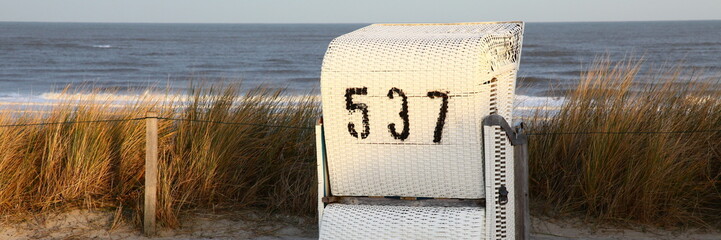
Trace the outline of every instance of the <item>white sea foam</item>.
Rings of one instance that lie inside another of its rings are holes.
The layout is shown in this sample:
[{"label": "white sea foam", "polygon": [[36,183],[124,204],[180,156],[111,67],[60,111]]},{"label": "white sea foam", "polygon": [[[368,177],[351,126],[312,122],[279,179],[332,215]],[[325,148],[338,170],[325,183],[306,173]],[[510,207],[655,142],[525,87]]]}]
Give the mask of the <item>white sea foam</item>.
[{"label": "white sea foam", "polygon": [[[17,109],[27,107],[35,109],[66,104],[103,104],[110,107],[121,107],[139,103],[156,103],[162,105],[166,103],[172,103],[177,107],[189,102],[193,101],[194,97],[186,94],[176,94],[147,91],[140,93],[72,93],[48,92],[38,95],[30,95],[16,94],[0,96],[0,108],[8,108]],[[514,103],[514,116],[519,117],[523,117],[530,116],[538,110],[549,112],[558,111],[566,99],[559,97],[544,97],[520,95],[516,95]],[[278,100],[288,104],[284,106],[292,106],[300,102],[309,101],[308,96],[304,95],[297,96],[287,96]],[[320,103],[320,96],[312,95],[310,101]]]},{"label": "white sea foam", "polygon": [[[125,103],[150,102],[169,102],[180,103],[194,101],[194,96],[185,94],[161,93],[146,91],[146,92],[134,94],[132,93],[119,94],[111,93],[74,93],[70,94],[66,93],[56,93],[54,92],[44,93],[40,95],[40,100],[47,102],[48,101],[58,102],[61,101],[69,101],[73,102],[78,101],[108,102]],[[295,96],[290,95],[290,96],[281,97],[278,101],[293,103],[307,100],[308,96],[303,95]],[[320,96],[311,96],[311,100],[319,102],[320,100]],[[206,96],[205,97],[211,98],[214,96]]]},{"label": "white sea foam", "polygon": [[558,110],[562,106],[566,99],[562,97],[544,97],[521,95],[516,95],[514,103],[514,109],[519,110],[534,110],[538,109],[551,110]]},{"label": "white sea foam", "polygon": [[94,45],[91,47],[98,48],[112,48],[112,45]]},{"label": "white sea foam", "polygon": [[566,100],[562,97],[544,97],[521,95],[517,95],[515,96],[513,113],[514,119],[519,119],[533,116],[535,114],[539,111],[547,113],[553,113],[558,111]]},{"label": "white sea foam", "polygon": [[183,101],[187,101],[191,99],[191,96],[183,94],[168,94],[145,91],[147,92],[133,94],[133,93],[118,94],[114,93],[66,93],[50,92],[41,94],[39,98],[44,101],[83,101],[106,102],[108,101],[134,103],[140,101],[160,102]]}]

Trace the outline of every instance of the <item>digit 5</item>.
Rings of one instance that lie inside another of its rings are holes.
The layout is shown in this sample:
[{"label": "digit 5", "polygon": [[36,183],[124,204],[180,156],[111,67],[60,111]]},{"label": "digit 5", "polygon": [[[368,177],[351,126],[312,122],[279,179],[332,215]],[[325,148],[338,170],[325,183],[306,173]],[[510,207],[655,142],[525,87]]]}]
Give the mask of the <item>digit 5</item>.
[{"label": "digit 5", "polygon": [[[368,113],[368,106],[363,103],[353,103],[353,95],[367,95],[367,87],[363,87],[361,88],[347,88],[345,95],[346,104],[346,108],[351,114],[355,112],[360,109],[362,113],[362,122],[364,129],[360,135],[361,139],[366,139],[370,132]],[[348,130],[351,136],[358,138],[358,133],[355,128],[355,124],[352,122],[348,122]]]}]

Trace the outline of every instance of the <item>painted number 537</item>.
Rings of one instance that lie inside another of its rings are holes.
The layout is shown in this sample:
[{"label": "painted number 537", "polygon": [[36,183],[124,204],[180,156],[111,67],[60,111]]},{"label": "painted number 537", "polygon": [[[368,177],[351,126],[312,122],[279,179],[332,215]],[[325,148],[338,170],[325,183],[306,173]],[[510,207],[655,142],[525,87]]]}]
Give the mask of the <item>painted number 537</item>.
[{"label": "painted number 537", "polygon": [[[345,94],[346,109],[352,114],[360,111],[362,118],[361,122],[363,129],[360,133],[356,129],[356,124],[352,122],[348,122],[348,131],[350,135],[356,138],[366,139],[370,134],[370,127],[368,113],[370,108],[364,103],[353,102],[353,95],[368,95],[367,86],[360,88],[347,88]],[[389,90],[387,96],[390,100],[398,97],[402,100],[399,115],[403,122],[403,127],[399,129],[395,123],[389,123],[388,128],[390,133],[393,138],[403,141],[409,137],[410,133],[408,106],[408,98],[402,90],[394,87]],[[440,109],[435,128],[433,142],[438,144],[441,141],[443,128],[448,110],[448,92],[434,91],[429,91],[426,96],[432,99],[441,99]]]}]

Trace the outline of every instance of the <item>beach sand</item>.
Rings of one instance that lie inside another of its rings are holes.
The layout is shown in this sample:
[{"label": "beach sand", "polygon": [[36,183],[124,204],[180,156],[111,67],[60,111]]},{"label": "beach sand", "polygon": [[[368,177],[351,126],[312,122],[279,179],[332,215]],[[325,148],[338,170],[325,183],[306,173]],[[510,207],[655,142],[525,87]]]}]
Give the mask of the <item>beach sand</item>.
[{"label": "beach sand", "polygon": [[[162,228],[154,239],[313,239],[317,238],[318,231],[315,219],[280,215],[265,215],[259,210],[224,212],[210,213],[199,211],[181,216],[181,227],[177,229]],[[147,239],[137,226],[120,221],[113,229],[113,212],[107,211],[74,210],[61,213],[55,213],[32,216],[28,220],[11,223],[7,221],[0,223],[0,239]],[[547,240],[576,239],[721,239],[721,232],[696,230],[672,231],[647,227],[639,227],[635,229],[624,229],[584,224],[579,219],[570,219],[564,220],[534,217],[531,238]]]},{"label": "beach sand", "polygon": [[532,224],[531,239],[547,240],[588,239],[592,240],[613,239],[634,239],[641,240],[664,239],[697,239],[702,240],[721,239],[721,231],[717,230],[686,229],[682,231],[678,230],[670,230],[647,226],[643,226],[627,227],[625,228],[610,226],[589,224],[580,219],[554,219],[546,217],[532,217]]},{"label": "beach sand", "polygon": [[7,221],[0,223],[0,239],[259,239],[317,239],[317,224],[314,219],[279,215],[268,216],[259,211],[250,211],[211,213],[199,211],[181,216],[181,227],[176,229],[160,228],[157,236],[150,238],[144,236],[140,228],[130,223],[120,222],[113,229],[114,213],[109,211],[73,210],[68,212],[44,214],[30,217],[24,221],[11,223]]}]

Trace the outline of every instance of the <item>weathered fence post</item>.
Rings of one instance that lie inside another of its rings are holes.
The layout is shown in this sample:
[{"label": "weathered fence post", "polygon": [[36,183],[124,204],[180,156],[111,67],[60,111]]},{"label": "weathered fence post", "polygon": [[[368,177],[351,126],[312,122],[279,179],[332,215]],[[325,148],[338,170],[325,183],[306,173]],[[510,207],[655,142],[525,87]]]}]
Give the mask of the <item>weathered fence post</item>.
[{"label": "weathered fence post", "polygon": [[148,236],[152,236],[156,234],[156,214],[157,192],[158,170],[158,120],[156,112],[147,112],[146,117],[146,146],[145,169],[145,180],[144,203],[144,233]]},{"label": "weathered fence post", "polygon": [[[530,239],[530,231],[531,225],[529,203],[529,194],[528,189],[529,179],[528,158],[529,160],[528,149],[528,140],[525,143],[514,146],[514,174],[515,178],[514,182],[515,186],[515,202],[516,240],[526,240]],[[517,137],[522,138],[528,138],[523,132],[523,128],[521,124],[519,127],[516,127]]]}]

